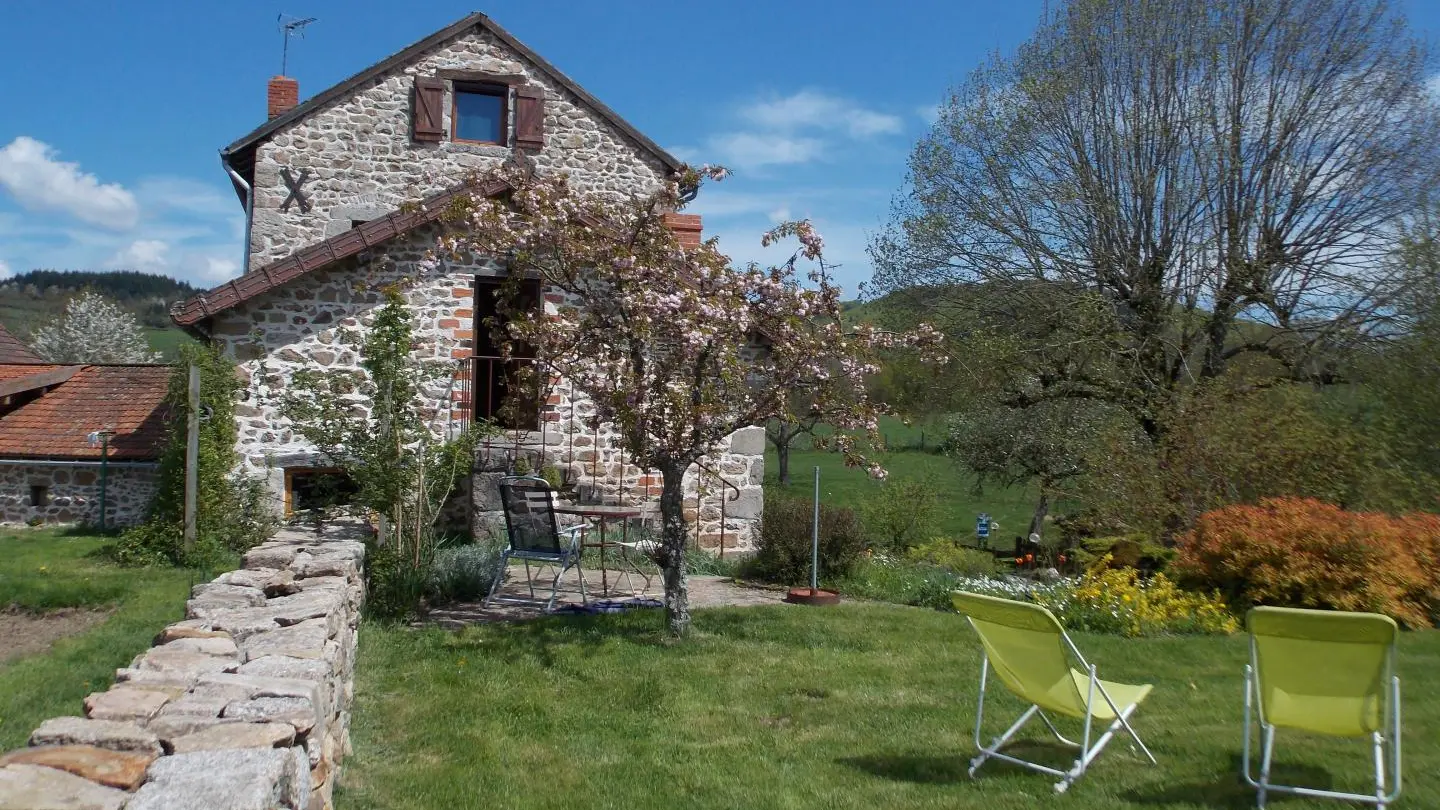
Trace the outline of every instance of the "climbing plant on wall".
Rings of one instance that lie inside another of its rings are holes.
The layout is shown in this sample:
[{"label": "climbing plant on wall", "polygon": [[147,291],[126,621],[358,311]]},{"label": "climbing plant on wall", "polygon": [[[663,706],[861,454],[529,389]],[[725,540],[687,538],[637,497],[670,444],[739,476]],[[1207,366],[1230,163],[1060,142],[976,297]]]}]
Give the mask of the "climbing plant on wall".
[{"label": "climbing plant on wall", "polygon": [[444,505],[470,467],[476,441],[487,428],[485,423],[469,426],[457,436],[443,439],[422,393],[428,384],[454,376],[453,362],[419,359],[413,350],[413,322],[401,287],[392,284],[381,290],[384,301],[365,330],[344,330],[340,338],[358,349],[360,369],[303,369],[296,372],[279,404],[297,434],[313,444],[328,464],[344,471],[356,487],[351,504],[380,517],[380,531],[369,557],[370,593],[366,608],[374,615],[396,618],[417,607],[438,539],[436,525]]},{"label": "climbing plant on wall", "polygon": [[[213,567],[231,553],[242,551],[264,540],[276,528],[260,481],[237,472],[235,402],[241,384],[234,364],[215,347],[194,344],[181,347],[181,359],[172,370],[166,398],[167,435],[159,466],[157,491],[146,522],[124,533],[115,546],[116,557],[127,564],[169,563]],[[199,429],[197,508],[197,534],[195,546],[187,551],[183,543],[186,442],[188,411],[188,368],[192,364],[199,368],[201,400],[204,414]]]}]

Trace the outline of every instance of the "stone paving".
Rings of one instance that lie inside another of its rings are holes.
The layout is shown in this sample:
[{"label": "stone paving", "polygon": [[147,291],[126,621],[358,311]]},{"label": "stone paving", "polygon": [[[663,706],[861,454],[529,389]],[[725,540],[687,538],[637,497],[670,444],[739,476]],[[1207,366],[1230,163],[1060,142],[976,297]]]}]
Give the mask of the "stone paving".
[{"label": "stone paving", "polygon": [[[486,622],[527,620],[543,616],[544,601],[548,596],[553,567],[541,571],[531,567],[536,596],[532,602],[523,565],[511,565],[508,577],[491,606],[487,609],[480,602],[455,604],[431,611],[417,626],[428,624],[455,629],[471,624]],[[694,609],[728,606],[747,606],[783,604],[784,590],[738,584],[728,577],[693,575],[689,577],[690,606]],[[602,573],[597,570],[584,569],[586,589],[592,601],[600,598],[619,600],[640,596],[663,600],[663,583],[658,573],[652,574],[648,589],[643,578],[632,572],[628,578],[612,569],[606,578],[610,587],[607,595],[601,597]],[[578,576],[573,569],[566,572],[561,579],[556,605],[581,604]],[[526,604],[500,600],[525,600]]]}]

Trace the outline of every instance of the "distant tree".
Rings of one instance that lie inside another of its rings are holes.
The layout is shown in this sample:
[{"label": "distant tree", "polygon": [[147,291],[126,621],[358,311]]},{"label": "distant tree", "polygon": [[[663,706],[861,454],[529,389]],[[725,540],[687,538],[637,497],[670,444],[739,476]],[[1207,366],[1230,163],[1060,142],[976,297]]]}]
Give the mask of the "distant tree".
[{"label": "distant tree", "polygon": [[[1167,429],[1161,416],[1183,389],[1237,367],[1325,383],[1338,378],[1337,356],[1392,327],[1396,270],[1386,259],[1397,224],[1413,213],[1421,191],[1434,185],[1440,163],[1436,108],[1426,89],[1427,59],[1402,18],[1381,0],[1069,0],[1012,57],[991,62],[954,91],[934,127],[911,154],[908,188],[897,200],[893,226],[872,244],[877,293],[925,286],[952,315],[952,329],[987,322],[990,334],[1020,341],[1011,364],[993,370],[1007,381],[999,401],[1017,408],[1057,399],[1096,399],[1118,405],[1154,441]],[[1095,315],[1064,339],[1033,327],[1074,305]]]},{"label": "distant tree", "polygon": [[789,484],[791,479],[790,472],[790,453],[796,440],[803,436],[812,436],[820,416],[819,412],[813,410],[795,409],[795,417],[787,419],[781,418],[772,419],[765,424],[766,438],[775,449],[777,458],[777,479],[780,484]]},{"label": "distant tree", "polygon": [[160,354],[150,350],[145,334],[132,314],[113,301],[94,291],[85,291],[71,300],[59,320],[36,331],[32,340],[33,349],[48,361],[60,363],[150,363],[159,361]]},{"label": "distant tree", "polygon": [[1440,476],[1440,206],[1432,205],[1403,230],[1395,259],[1403,279],[1396,309],[1402,320],[1401,326],[1390,340],[1380,344],[1370,363],[1366,379],[1384,407],[1385,417],[1397,443],[1397,448],[1431,475]]}]

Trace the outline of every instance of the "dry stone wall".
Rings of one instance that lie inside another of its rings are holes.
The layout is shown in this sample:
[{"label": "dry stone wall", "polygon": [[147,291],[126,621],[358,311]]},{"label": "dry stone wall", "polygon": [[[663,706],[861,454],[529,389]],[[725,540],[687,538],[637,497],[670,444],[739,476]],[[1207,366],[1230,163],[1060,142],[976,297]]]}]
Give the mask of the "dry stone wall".
[{"label": "dry stone wall", "polygon": [[[100,515],[99,465],[63,465],[38,462],[28,464],[0,465],[0,525],[43,524],[98,524]],[[156,466],[143,467],[112,465],[107,471],[105,509],[107,526],[129,526],[143,521],[157,489]],[[44,488],[40,494],[41,506],[32,505],[32,491],[34,487]]]},{"label": "dry stone wall", "polygon": [[23,810],[66,807],[118,810],[329,810],[336,775],[348,751],[358,619],[362,600],[363,527],[331,523],[321,533],[285,531],[245,554],[243,567],[194,588],[185,620],[168,626],[155,638],[155,645],[117,672],[114,686],[85,698],[83,716],[51,718],[34,731],[27,747],[0,757],[0,809]]}]

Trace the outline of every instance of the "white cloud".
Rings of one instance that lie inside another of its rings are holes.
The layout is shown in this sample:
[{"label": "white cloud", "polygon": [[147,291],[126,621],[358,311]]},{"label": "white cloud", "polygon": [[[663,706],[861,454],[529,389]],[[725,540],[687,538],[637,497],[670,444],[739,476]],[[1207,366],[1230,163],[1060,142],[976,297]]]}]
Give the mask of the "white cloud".
[{"label": "white cloud", "polygon": [[1426,89],[1434,100],[1440,104],[1440,74],[1436,74],[1425,81]]},{"label": "white cloud", "polygon": [[939,104],[930,104],[928,105],[922,105],[916,108],[915,113],[928,125],[932,125],[938,121],[941,108]]},{"label": "white cloud", "polygon": [[111,257],[107,262],[115,269],[123,269],[157,273],[164,272],[168,266],[169,243],[156,239],[137,239]]},{"label": "white cloud", "polygon": [[741,171],[762,169],[771,166],[804,164],[831,158],[848,144],[872,141],[876,136],[899,134],[905,124],[900,117],[870,109],[851,99],[814,90],[802,90],[785,96],[770,95],[735,107],[733,128],[707,138],[701,147],[680,146],[672,151],[686,160],[716,162]]},{"label": "white cloud", "polygon": [[0,279],[4,279],[9,277],[13,274],[8,264],[4,260],[0,260]]},{"label": "white cloud", "polygon": [[231,259],[209,256],[203,258],[201,265],[202,269],[198,272],[198,278],[204,280],[213,285],[230,279],[236,276],[240,268],[239,262]]},{"label": "white cloud", "polygon": [[0,150],[0,187],[8,191],[20,205],[31,210],[63,211],[84,222],[115,230],[124,230],[134,227],[139,217],[139,208],[133,194],[118,184],[102,184],[94,175],[81,170],[78,163],[58,161],[58,152],[45,143],[26,136],[20,136]]},{"label": "white cloud", "polygon": [[134,194],[143,209],[148,213],[165,210],[210,217],[232,216],[242,208],[235,195],[225,187],[178,176],[156,176],[142,179],[136,184]]},{"label": "white cloud", "polygon": [[851,137],[862,138],[883,134],[895,134],[902,130],[902,121],[898,117],[866,109],[854,101],[812,90],[803,90],[789,96],[767,99],[753,104],[741,110],[742,117],[763,129],[785,132],[807,129],[827,131],[843,131]]},{"label": "white cloud", "polygon": [[722,165],[745,169],[755,169],[773,165],[783,165],[809,162],[821,156],[824,149],[822,142],[814,138],[792,137],[750,132],[734,132],[713,137],[708,140],[708,149]]}]

